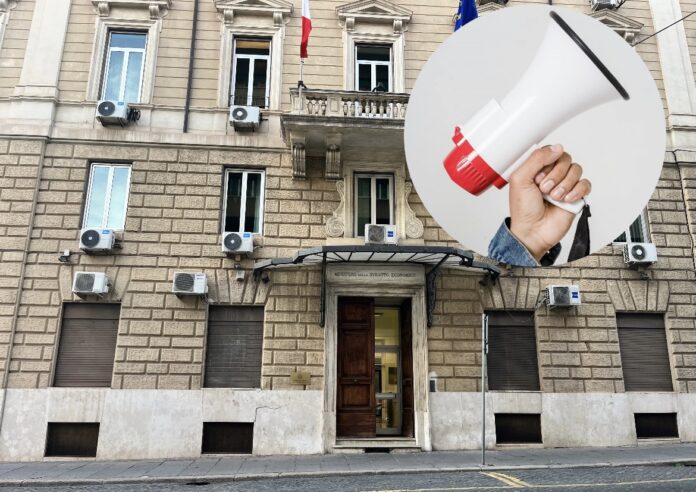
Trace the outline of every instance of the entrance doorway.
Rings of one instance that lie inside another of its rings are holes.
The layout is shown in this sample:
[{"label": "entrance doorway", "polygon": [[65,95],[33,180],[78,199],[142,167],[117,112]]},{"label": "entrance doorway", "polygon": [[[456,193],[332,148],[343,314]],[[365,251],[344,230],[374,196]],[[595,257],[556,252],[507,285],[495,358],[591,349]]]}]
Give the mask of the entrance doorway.
[{"label": "entrance doorway", "polygon": [[338,299],[338,349],[337,400],[337,437],[371,438],[383,436],[414,437],[412,330],[411,325],[411,299],[346,297]]}]

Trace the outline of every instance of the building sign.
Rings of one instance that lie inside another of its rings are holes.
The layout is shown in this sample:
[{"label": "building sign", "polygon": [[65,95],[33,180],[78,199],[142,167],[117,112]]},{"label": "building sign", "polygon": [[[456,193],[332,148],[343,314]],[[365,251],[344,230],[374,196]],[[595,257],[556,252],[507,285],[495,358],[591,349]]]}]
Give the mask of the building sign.
[{"label": "building sign", "polygon": [[309,385],[311,382],[311,378],[309,372],[293,371],[290,374],[290,383],[297,385]]},{"label": "building sign", "polygon": [[327,269],[326,277],[328,282],[335,284],[347,284],[370,285],[381,284],[404,285],[423,285],[424,281],[424,270],[422,266],[382,266],[378,267],[368,266],[364,265],[330,265]]}]

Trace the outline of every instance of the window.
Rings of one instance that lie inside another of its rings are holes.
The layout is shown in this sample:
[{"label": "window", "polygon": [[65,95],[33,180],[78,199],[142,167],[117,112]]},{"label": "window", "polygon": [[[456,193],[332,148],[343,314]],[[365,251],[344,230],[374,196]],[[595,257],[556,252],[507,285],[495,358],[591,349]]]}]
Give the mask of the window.
[{"label": "window", "polygon": [[260,388],[262,352],[264,307],[260,306],[211,306],[209,312],[206,349],[204,387],[217,388]]},{"label": "window", "polygon": [[355,87],[360,91],[392,92],[392,48],[388,45],[359,45],[356,45],[356,76]]},{"label": "window", "polygon": [[627,242],[632,243],[647,242],[649,241],[647,232],[646,223],[644,216],[645,215],[641,213],[631,225],[631,226],[613,241],[616,243],[625,243]]},{"label": "window", "polygon": [[265,109],[269,106],[270,76],[270,52],[271,44],[270,40],[258,39],[235,39],[231,96],[231,101],[235,105],[257,106]]},{"label": "window", "polygon": [[45,457],[96,457],[100,424],[98,423],[64,423],[48,422],[45,453]]},{"label": "window", "polygon": [[103,81],[102,99],[135,103],[140,102],[141,91],[144,68],[147,34],[139,32],[122,32],[110,31]]},{"label": "window", "polygon": [[83,227],[106,228],[120,230],[124,229],[127,209],[130,179],[130,166],[96,163],[91,166],[88,191],[83,222]]},{"label": "window", "polygon": [[540,414],[495,414],[496,440],[496,444],[519,444],[542,443],[542,438]]},{"label": "window", "polygon": [[114,362],[120,308],[120,304],[103,304],[69,303],[64,305],[62,322],[53,385],[57,387],[110,387]]},{"label": "window", "polygon": [[206,454],[210,453],[215,454],[252,454],[253,448],[253,423],[223,422],[203,422],[202,450],[202,454]]},{"label": "window", "polygon": [[634,416],[637,439],[654,439],[677,438],[679,437],[677,418],[677,413],[636,413]]},{"label": "window", "polygon": [[356,174],[355,179],[355,237],[363,237],[366,224],[394,224],[394,206],[393,175],[364,174]]},{"label": "window", "polygon": [[224,232],[250,232],[259,234],[262,232],[263,218],[264,188],[264,171],[227,170],[225,177],[225,189]]},{"label": "window", "polygon": [[625,391],[673,391],[672,381],[663,314],[643,313],[617,313],[616,317]]},{"label": "window", "polygon": [[488,331],[489,351],[487,359],[488,381],[488,389],[493,390],[517,390],[536,391],[540,389],[534,319],[534,313],[530,311],[497,311],[488,313]]}]

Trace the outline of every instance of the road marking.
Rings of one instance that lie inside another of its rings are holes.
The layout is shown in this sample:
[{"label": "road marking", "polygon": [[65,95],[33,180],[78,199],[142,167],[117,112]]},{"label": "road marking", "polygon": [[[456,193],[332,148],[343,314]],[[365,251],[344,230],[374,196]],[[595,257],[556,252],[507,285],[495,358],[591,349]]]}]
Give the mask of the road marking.
[{"label": "road marking", "polygon": [[482,474],[498,480],[514,488],[520,488],[529,487],[529,484],[515,477],[501,473],[497,472],[479,472]]}]

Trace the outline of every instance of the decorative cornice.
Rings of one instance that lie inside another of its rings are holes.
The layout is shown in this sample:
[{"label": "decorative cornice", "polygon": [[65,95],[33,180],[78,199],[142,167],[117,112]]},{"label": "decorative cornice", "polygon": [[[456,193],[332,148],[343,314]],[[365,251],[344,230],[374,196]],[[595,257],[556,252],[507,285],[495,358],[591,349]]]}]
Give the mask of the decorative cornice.
[{"label": "decorative cornice", "polygon": [[255,16],[272,16],[275,25],[279,27],[286,23],[293,11],[293,4],[283,0],[213,0],[216,8],[221,15],[226,24],[233,24],[238,13]]},{"label": "decorative cornice", "polygon": [[111,14],[111,9],[115,7],[120,8],[138,8],[143,9],[147,8],[151,19],[159,19],[165,16],[171,7],[171,0],[92,0],[92,3],[96,9],[100,17],[107,17]]},{"label": "decorative cornice", "polygon": [[478,13],[480,14],[497,11],[504,8],[505,6],[498,3],[493,2],[489,2],[482,5],[479,5],[477,8]]},{"label": "decorative cornice", "polygon": [[339,7],[337,7],[336,12],[340,22],[349,31],[354,30],[356,19],[362,22],[381,23],[387,24],[391,22],[395,34],[400,34],[404,32],[412,17],[411,11],[385,0],[359,0]]},{"label": "decorative cornice", "polygon": [[590,16],[606,25],[623,37],[627,42],[632,43],[635,38],[635,36],[641,29],[645,25],[641,23],[623,15],[613,10],[605,9],[591,13]]}]

